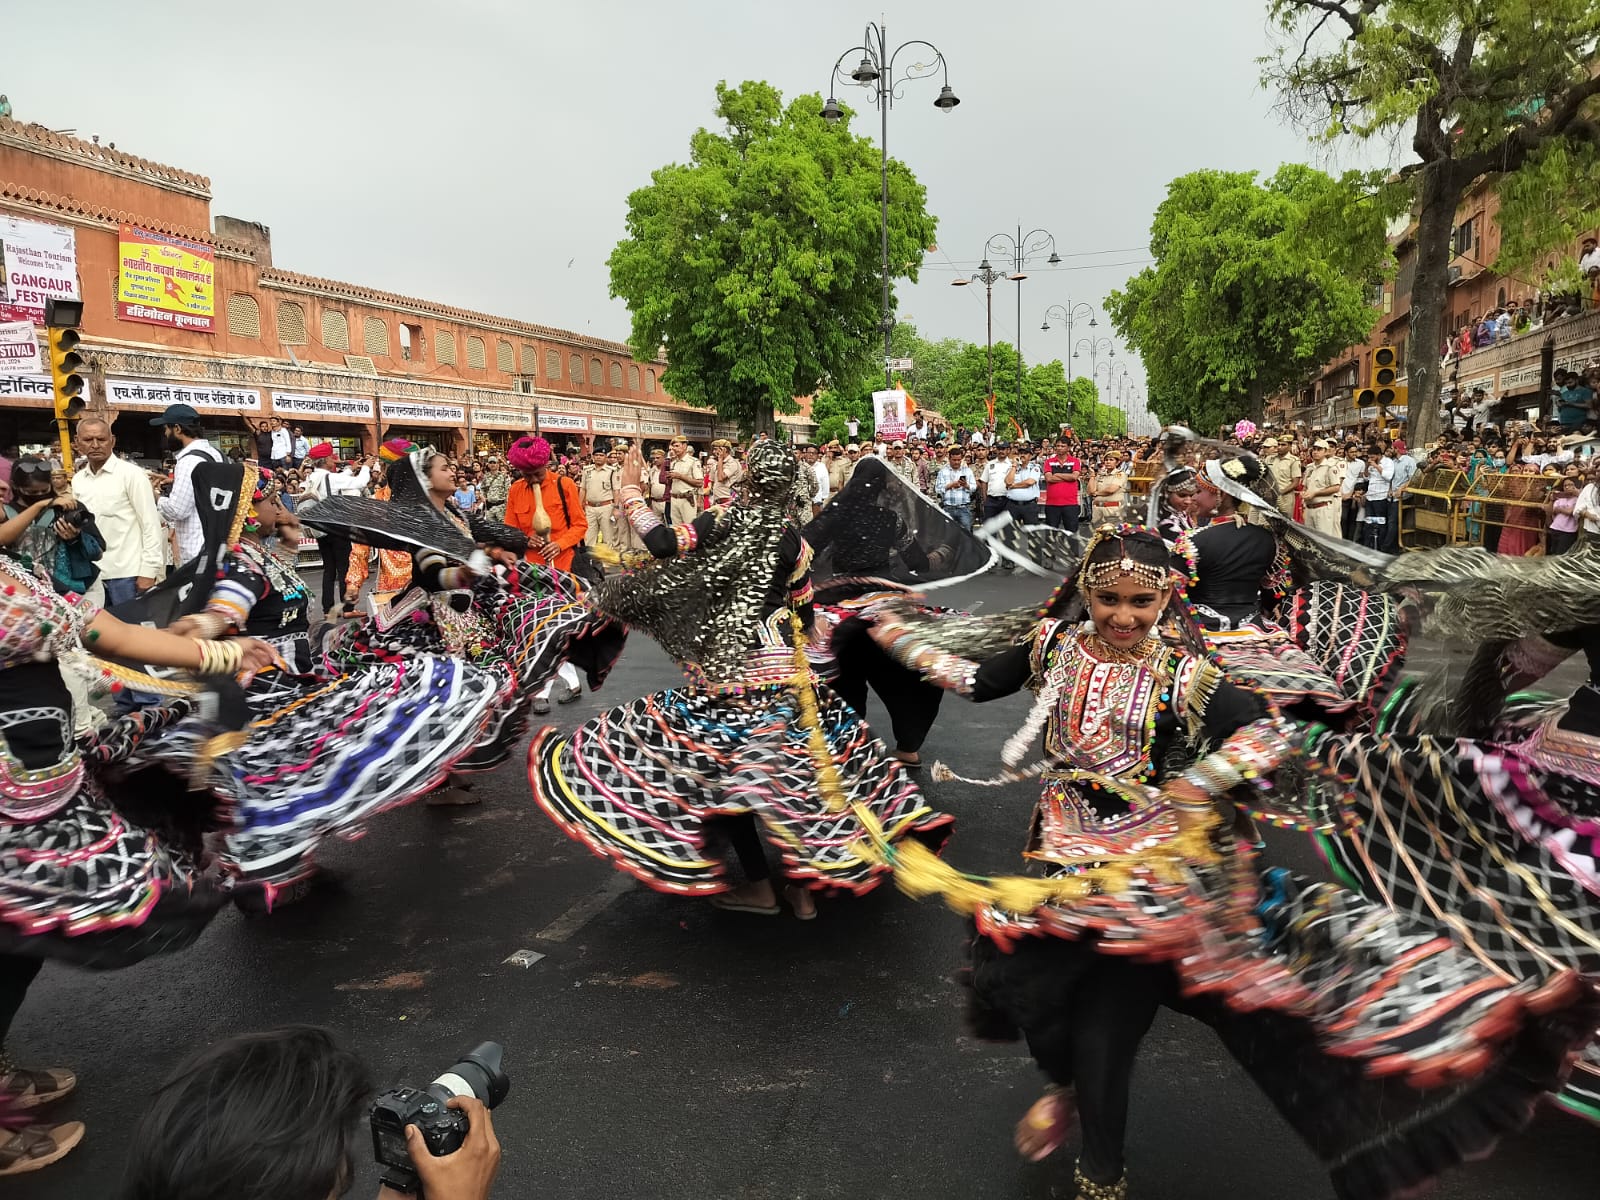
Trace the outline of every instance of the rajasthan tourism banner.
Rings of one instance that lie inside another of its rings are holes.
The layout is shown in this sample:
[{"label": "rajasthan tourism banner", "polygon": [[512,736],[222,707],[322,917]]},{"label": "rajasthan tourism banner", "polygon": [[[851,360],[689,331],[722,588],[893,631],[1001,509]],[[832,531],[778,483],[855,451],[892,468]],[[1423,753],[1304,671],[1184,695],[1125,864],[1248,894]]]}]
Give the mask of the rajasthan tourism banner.
[{"label": "rajasthan tourism banner", "polygon": [[872,393],[875,416],[875,437],[881,441],[905,440],[908,435],[907,395],[901,389],[878,390]]},{"label": "rajasthan tourism banner", "polygon": [[124,224],[120,226],[117,316],[122,320],[211,333],[214,328],[215,303],[214,282],[214,253],[210,246]]},{"label": "rajasthan tourism banner", "polygon": [[80,299],[75,252],[75,237],[73,228],[0,215],[0,322],[27,321],[42,326],[46,299]]}]

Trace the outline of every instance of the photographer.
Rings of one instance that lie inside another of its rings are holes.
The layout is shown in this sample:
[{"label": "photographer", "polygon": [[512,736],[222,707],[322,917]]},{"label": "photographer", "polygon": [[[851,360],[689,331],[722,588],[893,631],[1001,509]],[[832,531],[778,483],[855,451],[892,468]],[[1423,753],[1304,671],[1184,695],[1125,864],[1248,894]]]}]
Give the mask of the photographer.
[{"label": "photographer", "polygon": [[[298,1026],[234,1037],[190,1056],[153,1095],[135,1131],[120,1200],[332,1200],[355,1193],[357,1150],[365,1147],[367,1106],[372,1089],[366,1066],[322,1029]],[[426,1200],[487,1200],[501,1157],[489,1110],[476,1100],[458,1096],[448,1103],[469,1115],[470,1130],[459,1150],[443,1157],[431,1157],[414,1125],[406,1129],[407,1140]],[[404,1194],[379,1187],[377,1200],[409,1200]]]},{"label": "photographer", "polygon": [[50,463],[28,454],[18,459],[12,470],[13,504],[5,506],[6,520],[0,526],[0,545],[43,581],[50,583],[59,595],[83,595],[95,581],[104,546],[92,514],[68,492],[58,495]]}]

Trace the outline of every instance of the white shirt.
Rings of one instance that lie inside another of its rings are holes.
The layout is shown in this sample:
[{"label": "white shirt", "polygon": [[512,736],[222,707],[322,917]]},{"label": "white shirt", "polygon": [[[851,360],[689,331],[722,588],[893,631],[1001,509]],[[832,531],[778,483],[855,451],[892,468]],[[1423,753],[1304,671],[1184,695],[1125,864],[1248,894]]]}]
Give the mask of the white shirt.
[{"label": "white shirt", "polygon": [[327,474],[327,487],[330,495],[362,496],[370,479],[370,470],[364,467],[353,476],[346,471]]},{"label": "white shirt", "polygon": [[1574,508],[1574,514],[1582,518],[1584,530],[1589,533],[1600,534],[1600,491],[1593,482],[1585,486],[1580,492]]},{"label": "white shirt", "polygon": [[225,457],[204,438],[196,438],[178,454],[171,492],[168,496],[157,498],[156,505],[161,516],[173,529],[177,538],[180,566],[198,555],[204,544],[203,530],[194,501],[192,474],[196,466],[204,461],[223,462]]},{"label": "white shirt", "polygon": [[827,464],[820,459],[816,463],[809,465],[815,479],[815,485],[813,502],[819,504],[826,503],[831,494],[830,479]]},{"label": "white shirt", "polygon": [[274,460],[286,460],[291,457],[293,450],[293,436],[287,428],[280,427],[271,431],[271,452]]},{"label": "white shirt", "polygon": [[1008,457],[993,459],[984,465],[981,482],[985,485],[985,496],[990,499],[998,499],[1005,495],[1007,488],[1006,481],[1012,465]]},{"label": "white shirt", "polygon": [[98,472],[86,463],[73,475],[72,492],[94,515],[106,548],[97,564],[106,579],[143,578],[158,581],[165,574],[162,527],[149,477],[137,465],[112,455]]},{"label": "white shirt", "polygon": [[1366,495],[1368,501],[1381,501],[1388,500],[1395,471],[1394,459],[1383,457],[1377,467],[1366,467],[1365,476],[1369,486]]},{"label": "white shirt", "polygon": [[982,431],[974,431],[968,438],[968,445],[986,445],[991,439],[986,437]]},{"label": "white shirt", "polygon": [[1579,262],[1580,272],[1587,274],[1593,270],[1600,270],[1600,247],[1588,252],[1581,257]]}]

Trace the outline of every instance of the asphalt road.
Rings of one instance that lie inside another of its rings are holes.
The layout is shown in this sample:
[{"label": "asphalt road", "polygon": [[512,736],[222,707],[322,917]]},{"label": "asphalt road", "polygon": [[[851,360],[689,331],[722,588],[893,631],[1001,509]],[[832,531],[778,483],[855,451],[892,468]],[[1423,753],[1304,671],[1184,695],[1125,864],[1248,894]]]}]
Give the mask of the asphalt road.
[{"label": "asphalt road", "polygon": [[[18,1019],[13,1046],[29,1063],[74,1065],[82,1088],[55,1111],[88,1122],[87,1140],[64,1162],[6,1187],[17,1200],[111,1196],[143,1099],[185,1051],[221,1037],[295,1021],[328,1025],[368,1059],[381,1085],[427,1082],[480,1039],[503,1041],[514,1086],[494,1117],[505,1155],[496,1197],[812,1200],[829,1197],[1041,1199],[1072,1196],[1070,1152],[1041,1165],[1022,1164],[1010,1147],[1012,1125],[1038,1093],[1039,1077],[1023,1050],[966,1039],[953,974],[962,958],[963,923],[936,903],[911,901],[887,885],[865,899],[825,903],[817,922],[740,916],[654,893],[622,876],[558,833],[531,802],[519,760],[480,780],[483,805],[451,811],[414,806],[379,818],[364,839],[328,849],[329,884],[308,899],[263,919],[225,912],[190,952],[101,976],[48,965]],[[1131,1176],[1138,1200],[1328,1200],[1333,1192],[1315,1162],[1203,1026],[1163,1013],[1140,1057],[1129,1136]],[[1600,1131],[1552,1110],[1488,1161],[1454,1172],[1434,1194],[1444,1200],[1591,1200],[1600,1163]],[[998,790],[926,783],[935,804],[960,818],[948,856],[973,871],[1015,870],[1033,795],[1026,786]],[[924,752],[969,773],[991,773],[1026,704],[1018,698],[977,707],[950,700]],[[652,643],[636,637],[603,692],[556,711],[553,719],[570,727],[610,702],[676,683],[677,673]],[[969,607],[1026,603],[1046,590],[1035,581],[999,577],[962,586],[950,600]],[[1319,869],[1307,843],[1275,834],[1273,855],[1308,872]],[[545,956],[526,969],[504,961],[522,949]],[[1413,659],[1422,670],[1440,669],[1444,656],[1424,651]],[[362,1176],[351,1195],[373,1195],[376,1175]]]}]

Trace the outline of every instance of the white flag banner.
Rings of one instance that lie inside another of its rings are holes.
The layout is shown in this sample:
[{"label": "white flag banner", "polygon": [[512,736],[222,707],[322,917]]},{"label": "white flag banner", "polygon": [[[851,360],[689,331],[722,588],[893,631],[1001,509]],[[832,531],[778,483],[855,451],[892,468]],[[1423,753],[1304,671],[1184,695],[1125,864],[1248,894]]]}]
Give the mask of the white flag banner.
[{"label": "white flag banner", "polygon": [[42,373],[43,369],[35,325],[30,321],[0,322],[0,374],[11,375],[33,375]]},{"label": "white flag banner", "polygon": [[906,392],[898,389],[874,391],[872,396],[875,416],[875,435],[878,440],[885,441],[905,440],[907,436],[908,417]]}]

